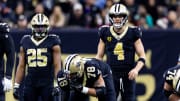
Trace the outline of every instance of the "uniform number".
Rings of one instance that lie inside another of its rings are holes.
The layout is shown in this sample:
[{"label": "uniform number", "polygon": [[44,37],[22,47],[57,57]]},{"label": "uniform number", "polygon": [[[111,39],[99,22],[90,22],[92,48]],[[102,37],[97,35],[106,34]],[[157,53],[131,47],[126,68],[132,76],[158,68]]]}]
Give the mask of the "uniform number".
[{"label": "uniform number", "polygon": [[46,56],[41,53],[47,53],[47,48],[42,48],[38,49],[28,49],[27,51],[28,59],[27,57],[29,67],[38,67],[36,66],[40,67],[44,67],[47,66],[47,58],[48,60],[47,56]]},{"label": "uniform number", "polygon": [[68,85],[68,82],[65,78],[63,81],[62,79],[59,83],[60,87],[64,87]]},{"label": "uniform number", "polygon": [[95,67],[87,67],[87,76],[88,78],[92,77],[96,77],[95,72]]},{"label": "uniform number", "polygon": [[120,60],[124,60],[124,56],[123,43],[117,43],[114,49],[114,54],[117,55],[117,59]]}]

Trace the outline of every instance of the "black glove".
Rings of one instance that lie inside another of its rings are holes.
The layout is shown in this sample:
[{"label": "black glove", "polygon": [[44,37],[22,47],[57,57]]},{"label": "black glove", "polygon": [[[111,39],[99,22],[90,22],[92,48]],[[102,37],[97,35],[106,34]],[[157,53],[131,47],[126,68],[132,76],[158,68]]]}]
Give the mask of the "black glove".
[{"label": "black glove", "polygon": [[16,83],[14,84],[13,95],[15,99],[19,99],[20,97],[19,84]]},{"label": "black glove", "polygon": [[83,88],[83,85],[81,83],[77,82],[71,82],[70,84],[70,88],[76,90],[74,91],[82,92]]},{"label": "black glove", "polygon": [[53,96],[59,96],[60,90],[61,89],[57,86],[58,87],[54,87],[52,93]]}]

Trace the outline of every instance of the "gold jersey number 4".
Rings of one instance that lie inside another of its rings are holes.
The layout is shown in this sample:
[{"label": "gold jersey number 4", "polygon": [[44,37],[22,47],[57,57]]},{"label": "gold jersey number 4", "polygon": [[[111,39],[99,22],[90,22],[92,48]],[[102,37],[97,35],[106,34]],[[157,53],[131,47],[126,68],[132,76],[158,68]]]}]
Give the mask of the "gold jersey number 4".
[{"label": "gold jersey number 4", "polygon": [[120,43],[117,43],[114,49],[114,54],[117,55],[117,59],[120,60],[124,60],[124,56],[123,43],[119,42]]}]

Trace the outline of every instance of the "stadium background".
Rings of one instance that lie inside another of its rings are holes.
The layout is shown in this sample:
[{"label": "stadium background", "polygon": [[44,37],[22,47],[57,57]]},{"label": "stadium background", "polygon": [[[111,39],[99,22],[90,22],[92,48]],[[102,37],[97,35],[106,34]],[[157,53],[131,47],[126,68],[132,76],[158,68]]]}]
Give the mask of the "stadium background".
[{"label": "stadium background", "polygon": [[[53,28],[52,33],[59,35],[62,41],[62,55],[63,59],[68,54],[74,53],[78,53],[85,56],[92,57],[96,54],[97,45],[98,41],[97,28],[102,25],[109,24],[108,13],[109,8],[114,3],[120,2],[126,5],[130,12],[129,20],[129,24],[139,26],[143,31],[143,41],[146,52],[147,58],[147,62],[145,68],[141,71],[139,77],[135,80],[138,82],[137,87],[137,101],[166,101],[162,91],[163,79],[163,74],[165,70],[175,65],[177,61],[180,50],[179,44],[180,42],[179,38],[180,38],[180,0],[0,0],[0,21],[7,22],[13,29],[10,33],[13,37],[16,48],[16,62],[15,67],[16,67],[18,60],[19,44],[20,40],[23,35],[31,33],[30,29],[30,20],[32,16],[36,13],[45,13],[50,19],[51,27]],[[78,10],[83,10],[80,20],[74,19],[76,14],[73,14]],[[12,91],[6,95],[7,101],[14,101],[12,95]],[[54,11],[53,7],[60,7],[59,10]],[[55,18],[52,17],[55,16]]]}]

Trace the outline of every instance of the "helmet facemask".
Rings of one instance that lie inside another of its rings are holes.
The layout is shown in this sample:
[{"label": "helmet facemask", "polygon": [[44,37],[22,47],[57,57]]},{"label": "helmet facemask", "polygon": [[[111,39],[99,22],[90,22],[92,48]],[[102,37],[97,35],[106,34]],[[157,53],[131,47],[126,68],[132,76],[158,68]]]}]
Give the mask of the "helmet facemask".
[{"label": "helmet facemask", "polygon": [[[122,28],[122,26],[124,26],[128,21],[128,16],[125,14],[114,15],[116,14],[110,14],[109,17],[111,18],[109,18],[112,25],[116,28]],[[116,17],[122,17],[121,21],[118,23],[114,22],[113,18],[115,18]]]},{"label": "helmet facemask", "polygon": [[34,37],[38,39],[42,39],[43,38],[47,35],[48,31],[48,26],[46,25],[34,25],[32,26],[33,28],[32,29]]}]

